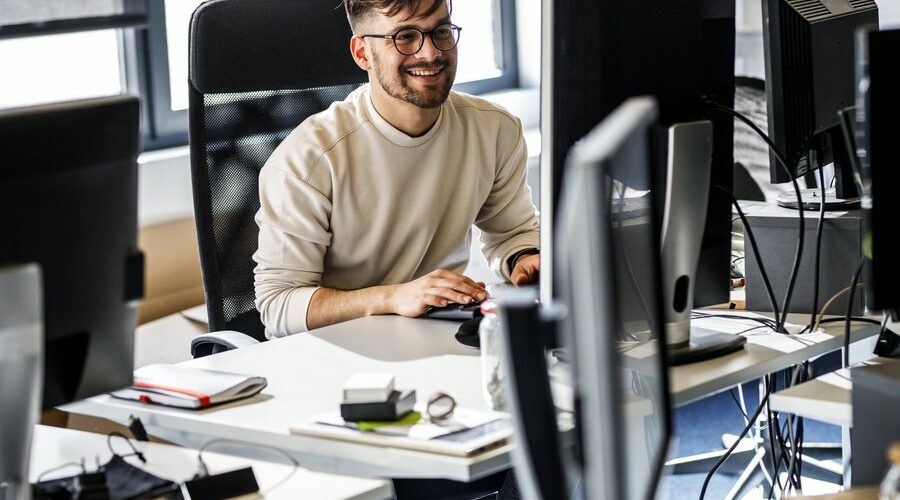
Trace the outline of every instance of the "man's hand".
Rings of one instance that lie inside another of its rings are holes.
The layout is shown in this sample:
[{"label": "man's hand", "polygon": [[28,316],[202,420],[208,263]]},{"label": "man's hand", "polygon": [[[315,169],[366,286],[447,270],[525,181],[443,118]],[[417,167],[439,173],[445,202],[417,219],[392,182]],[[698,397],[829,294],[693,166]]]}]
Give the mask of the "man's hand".
[{"label": "man's hand", "polygon": [[409,317],[417,317],[423,315],[431,306],[440,307],[446,306],[450,302],[462,304],[469,304],[473,299],[484,300],[489,298],[484,283],[478,283],[465,276],[447,270],[439,269],[408,283],[397,285],[393,285],[390,289],[390,309],[393,313]]},{"label": "man's hand", "polygon": [[519,258],[516,262],[510,277],[513,284],[518,286],[537,283],[539,275],[540,265],[540,255],[536,254],[526,255]]}]

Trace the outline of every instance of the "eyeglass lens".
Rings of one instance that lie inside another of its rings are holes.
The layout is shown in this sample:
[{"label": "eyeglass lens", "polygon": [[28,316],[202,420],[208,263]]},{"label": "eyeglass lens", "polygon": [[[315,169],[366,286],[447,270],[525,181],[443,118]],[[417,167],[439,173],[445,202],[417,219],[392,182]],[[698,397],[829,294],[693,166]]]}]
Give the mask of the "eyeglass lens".
[{"label": "eyeglass lens", "polygon": [[[419,51],[424,43],[424,34],[420,31],[414,28],[410,28],[399,31],[394,37],[394,41],[397,48],[400,52],[407,55],[411,55]],[[431,30],[431,35],[434,46],[440,50],[450,50],[456,45],[459,35],[459,30],[449,24],[436,27],[432,32]]]}]

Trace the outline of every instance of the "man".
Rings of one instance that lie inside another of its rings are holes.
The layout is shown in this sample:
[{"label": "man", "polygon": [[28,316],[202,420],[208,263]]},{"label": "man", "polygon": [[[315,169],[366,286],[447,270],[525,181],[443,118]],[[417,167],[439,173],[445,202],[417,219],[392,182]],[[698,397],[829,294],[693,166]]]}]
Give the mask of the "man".
[{"label": "man", "polygon": [[269,336],[282,336],[374,314],[422,315],[431,307],[487,299],[486,286],[460,274],[467,266],[472,224],[482,229],[481,248],[494,271],[515,284],[534,283],[540,270],[538,220],[525,179],[526,152],[519,120],[486,100],[450,91],[456,72],[459,28],[451,23],[449,0],[345,0],[345,7],[353,32],[349,50],[358,66],[369,73],[369,82],[342,101],[302,122],[273,153],[259,174],[261,207],[256,217],[260,230],[255,273],[256,303]]}]

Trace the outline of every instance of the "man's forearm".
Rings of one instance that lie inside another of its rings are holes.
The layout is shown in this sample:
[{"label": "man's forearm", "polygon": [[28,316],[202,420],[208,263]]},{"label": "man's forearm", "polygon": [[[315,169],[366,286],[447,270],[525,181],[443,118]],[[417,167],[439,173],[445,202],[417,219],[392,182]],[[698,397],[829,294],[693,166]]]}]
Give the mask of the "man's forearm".
[{"label": "man's forearm", "polygon": [[384,285],[348,291],[326,288],[320,288],[313,295],[308,306],[306,322],[309,330],[372,315],[393,313],[389,304],[391,285]]}]

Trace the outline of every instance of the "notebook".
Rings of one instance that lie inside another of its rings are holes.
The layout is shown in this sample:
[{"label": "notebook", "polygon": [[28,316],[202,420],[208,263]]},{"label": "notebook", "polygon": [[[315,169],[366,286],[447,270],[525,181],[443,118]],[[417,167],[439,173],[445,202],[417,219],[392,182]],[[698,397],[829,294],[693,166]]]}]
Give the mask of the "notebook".
[{"label": "notebook", "polygon": [[134,372],[134,381],[131,387],[110,393],[113,397],[146,403],[192,409],[199,409],[252,396],[260,392],[267,384],[266,378],[240,374],[165,364],[154,364],[142,367]]},{"label": "notebook", "polygon": [[453,416],[447,421],[436,424],[422,422],[413,426],[404,426],[396,425],[380,427],[374,431],[361,431],[356,429],[357,424],[344,421],[337,412],[317,416],[310,420],[295,424],[290,427],[291,433],[391,448],[399,448],[462,457],[472,456],[507,444],[513,433],[512,423],[508,414],[500,412],[491,412],[457,408]]}]

